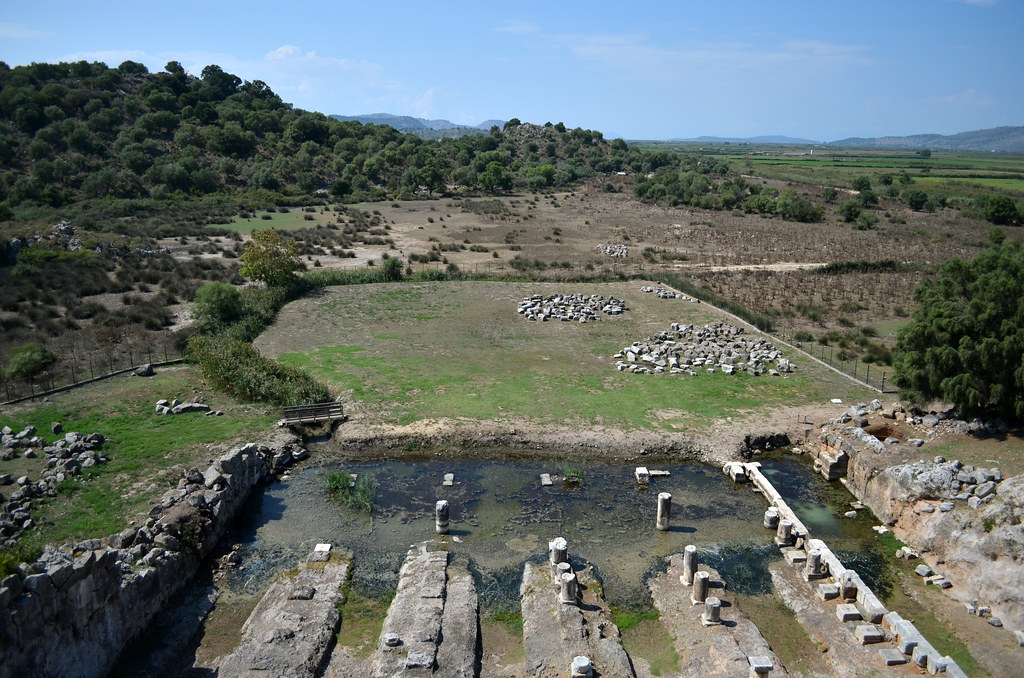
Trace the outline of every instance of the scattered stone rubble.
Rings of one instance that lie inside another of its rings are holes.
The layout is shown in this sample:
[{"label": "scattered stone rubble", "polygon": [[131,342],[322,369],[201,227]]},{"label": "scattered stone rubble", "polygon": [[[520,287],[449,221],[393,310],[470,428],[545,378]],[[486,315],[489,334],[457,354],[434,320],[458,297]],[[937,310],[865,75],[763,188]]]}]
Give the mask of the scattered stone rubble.
[{"label": "scattered stone rubble", "polygon": [[613,258],[624,258],[628,257],[629,251],[629,246],[622,244],[598,244],[595,249],[599,252]]},{"label": "scattered stone rubble", "polygon": [[550,320],[573,321],[585,323],[602,319],[601,314],[620,315],[628,309],[624,301],[611,297],[607,298],[601,295],[569,294],[553,294],[545,297],[538,294],[523,299],[516,311],[529,320],[546,322]]},{"label": "scattered stone rubble", "polygon": [[[83,434],[76,432],[67,432],[48,446],[42,437],[36,436],[34,427],[29,426],[16,433],[6,425],[0,432],[0,460],[11,460],[18,456],[37,459],[39,449],[46,457],[46,466],[41,479],[33,481],[26,475],[14,479],[9,473],[0,473],[0,486],[16,485],[6,498],[0,490],[0,543],[12,547],[23,530],[31,529],[33,523],[30,513],[34,499],[46,496],[53,497],[57,495],[57,484],[73,477],[81,475],[83,470],[109,461],[109,456],[101,449],[106,437],[99,433]],[[50,428],[55,434],[64,431],[58,422]]]},{"label": "scattered stone rubble", "polygon": [[776,376],[793,370],[793,365],[766,339],[745,334],[742,328],[719,322],[698,327],[673,322],[668,330],[633,343],[614,355],[617,369],[637,374],[652,374],[665,372],[695,376],[701,371],[712,373],[720,371],[726,374],[745,372],[754,375],[768,374]]},{"label": "scattered stone rubble", "polygon": [[175,415],[189,413],[202,412],[209,416],[222,416],[223,412],[218,410],[214,411],[208,405],[195,401],[186,401],[182,402],[175,398],[171,400],[163,399],[158,400],[155,405],[155,412],[158,414],[170,414]]},{"label": "scattered stone rubble", "polygon": [[681,299],[693,303],[700,303],[699,300],[673,290],[661,287],[644,286],[640,290],[645,293],[654,293],[658,298],[665,299]]}]

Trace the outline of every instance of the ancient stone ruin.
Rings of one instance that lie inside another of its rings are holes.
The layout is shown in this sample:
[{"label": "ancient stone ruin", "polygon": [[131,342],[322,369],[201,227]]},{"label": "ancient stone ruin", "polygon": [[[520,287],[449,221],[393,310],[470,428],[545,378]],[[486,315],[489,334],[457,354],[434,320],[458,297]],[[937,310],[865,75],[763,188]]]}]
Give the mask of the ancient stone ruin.
[{"label": "ancient stone ruin", "polygon": [[637,374],[653,374],[666,372],[696,376],[701,372],[732,374],[744,372],[754,375],[770,374],[774,376],[793,371],[792,363],[765,338],[745,334],[742,328],[719,322],[698,327],[673,322],[668,330],[632,343],[614,355],[617,369]]},{"label": "ancient stone ruin", "polygon": [[182,402],[175,398],[170,400],[164,399],[158,400],[155,405],[155,413],[164,415],[169,414],[176,415],[190,413],[204,413],[208,416],[222,416],[224,412],[217,410],[213,410],[206,404],[195,401],[186,401]]},{"label": "ancient stone ruin", "polygon": [[660,299],[681,299],[693,303],[700,303],[699,300],[689,296],[664,287],[645,286],[640,289],[645,293],[652,293]]},{"label": "ancient stone ruin", "polygon": [[61,425],[55,422],[50,428],[54,434],[64,434],[48,446],[42,437],[36,436],[34,427],[29,426],[16,433],[6,425],[0,432],[0,461],[9,461],[16,457],[37,458],[40,451],[46,456],[46,468],[40,479],[33,480],[25,474],[14,479],[10,473],[0,473],[0,486],[15,486],[6,498],[0,491],[0,543],[9,546],[15,545],[19,534],[34,525],[30,514],[33,500],[42,497],[55,497],[57,493],[57,484],[81,475],[83,470],[109,461],[109,456],[101,449],[106,438],[100,433],[83,434],[76,432],[63,433]]},{"label": "ancient stone ruin", "polygon": [[629,251],[629,247],[624,244],[598,244],[595,249],[606,256],[614,258],[624,258],[628,257]]},{"label": "ancient stone ruin", "polygon": [[602,319],[602,314],[613,315],[620,315],[628,309],[624,301],[611,297],[600,295],[570,294],[553,294],[545,297],[538,294],[523,299],[516,311],[529,320],[546,322],[550,320],[557,320],[565,322],[573,321],[583,323]]}]

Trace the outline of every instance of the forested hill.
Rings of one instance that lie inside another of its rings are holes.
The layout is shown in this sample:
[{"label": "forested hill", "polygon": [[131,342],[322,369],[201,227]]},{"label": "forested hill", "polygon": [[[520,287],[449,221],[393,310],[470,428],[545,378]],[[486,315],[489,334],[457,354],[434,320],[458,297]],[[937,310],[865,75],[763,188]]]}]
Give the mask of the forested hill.
[{"label": "forested hill", "polygon": [[330,114],[331,118],[342,121],[356,121],[366,124],[385,124],[404,132],[409,132],[425,139],[436,139],[488,133],[492,126],[504,127],[505,120],[489,120],[474,126],[460,125],[444,119],[429,119],[382,113],[349,116]]},{"label": "forested hill", "polygon": [[151,74],[143,64],[127,61],[116,67],[83,62],[10,67],[0,61],[0,220],[37,205],[59,206],[94,198],[181,198],[218,194],[267,203],[293,203],[324,192],[345,201],[403,197],[469,190],[489,192],[562,185],[595,173],[643,168],[645,154],[631,150],[621,139],[606,141],[600,132],[557,125],[529,125],[514,119],[483,135],[428,141],[386,126],[336,120],[286,104],[263,81],[244,81],[212,64],[197,77],[187,74],[178,62],[169,62],[163,71]]}]

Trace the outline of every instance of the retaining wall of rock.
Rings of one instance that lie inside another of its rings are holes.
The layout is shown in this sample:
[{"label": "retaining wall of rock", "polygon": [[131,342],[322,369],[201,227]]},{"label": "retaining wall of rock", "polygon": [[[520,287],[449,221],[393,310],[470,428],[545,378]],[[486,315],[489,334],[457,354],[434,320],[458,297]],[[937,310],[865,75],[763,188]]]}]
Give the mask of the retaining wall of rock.
[{"label": "retaining wall of rock", "polygon": [[[988,430],[978,422],[936,421],[904,413],[897,403],[885,410],[877,400],[869,405],[852,407],[850,413],[823,424],[817,438],[810,439],[806,447],[821,472],[832,480],[837,476],[857,498],[944,575],[943,579],[953,585],[950,594],[964,602],[968,610],[990,610],[993,616],[1010,629],[1024,629],[1024,481],[1024,475],[1004,479],[999,468],[982,468],[939,457],[892,463],[912,456],[908,447],[917,448],[944,429],[959,434]],[[865,431],[872,417],[881,422],[901,419],[918,426],[921,438],[880,440]],[[844,456],[845,474],[828,460]]]},{"label": "retaining wall of rock", "polygon": [[251,443],[230,450],[204,471],[190,469],[176,488],[166,492],[150,513],[150,519],[141,527],[132,527],[102,540],[97,539],[56,548],[48,547],[36,563],[22,564],[19,572],[0,579],[0,678],[24,678],[58,676],[65,678],[97,678],[107,675],[123,648],[145,630],[167,601],[187,584],[205,556],[212,550],[256,485],[266,482],[273,474],[308,454],[291,440],[275,448]]}]

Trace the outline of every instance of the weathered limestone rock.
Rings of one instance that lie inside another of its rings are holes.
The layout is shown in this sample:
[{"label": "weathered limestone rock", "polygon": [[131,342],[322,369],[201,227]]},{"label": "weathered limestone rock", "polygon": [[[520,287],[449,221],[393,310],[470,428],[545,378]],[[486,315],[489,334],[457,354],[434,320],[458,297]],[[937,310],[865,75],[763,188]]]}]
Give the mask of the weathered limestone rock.
[{"label": "weathered limestone rock", "polygon": [[314,678],[321,670],[340,620],[337,607],[350,565],[349,560],[339,554],[314,567],[304,563],[297,575],[284,577],[273,584],[250,615],[242,629],[242,640],[239,648],[222,662],[217,675],[225,678],[250,676],[257,672],[267,675]]},{"label": "weathered limestone rock", "polygon": [[680,660],[681,674],[673,674],[691,678],[703,678],[707,676],[748,676],[751,665],[747,657],[761,657],[776,669],[770,674],[777,677],[789,675],[753,623],[743,614],[731,593],[722,586],[718,573],[710,569],[702,573],[714,580],[714,595],[707,598],[708,603],[718,599],[722,623],[705,627],[701,620],[707,613],[705,607],[691,609],[689,589],[680,582],[683,569],[683,556],[675,555],[670,558],[667,572],[652,579],[649,584],[654,604],[659,611],[661,621],[672,637]]},{"label": "weathered limestone rock", "polygon": [[631,678],[635,675],[631,664],[619,641],[618,629],[611,620],[610,613],[603,599],[597,596],[592,573],[588,570],[576,572],[581,596],[581,605],[565,605],[559,602],[558,588],[552,581],[548,566],[526,563],[521,590],[526,675],[548,677],[565,676],[569,671],[572,658],[578,656],[591,659],[595,675]]},{"label": "weathered limestone rock", "polygon": [[476,593],[472,578],[466,570],[448,564],[448,552],[428,550],[428,542],[411,549],[402,567],[397,590],[384,622],[378,648],[366,663],[364,672],[354,674],[383,678],[387,677],[474,676],[478,642]]}]

